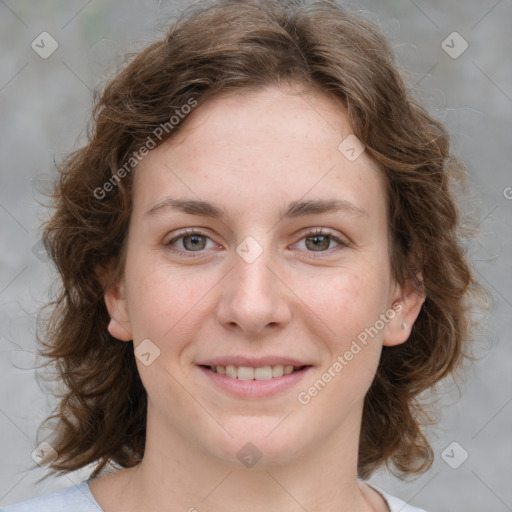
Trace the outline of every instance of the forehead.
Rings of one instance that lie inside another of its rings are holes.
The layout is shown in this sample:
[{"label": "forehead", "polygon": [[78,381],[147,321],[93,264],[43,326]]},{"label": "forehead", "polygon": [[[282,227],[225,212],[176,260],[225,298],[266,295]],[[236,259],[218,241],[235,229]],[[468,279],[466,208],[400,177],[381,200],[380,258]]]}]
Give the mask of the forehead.
[{"label": "forehead", "polygon": [[231,201],[233,192],[240,196],[249,195],[253,205],[258,197],[278,200],[293,195],[295,200],[310,195],[337,195],[353,203],[379,203],[384,201],[383,183],[377,166],[364,151],[359,157],[351,161],[339,146],[342,141],[354,136],[343,104],[335,99],[320,92],[267,87],[259,90],[217,94],[191,112],[180,130],[171,138],[150,152],[138,166],[135,173],[135,201],[151,207],[168,193],[179,189],[179,195],[194,198],[216,197],[217,201]]},{"label": "forehead", "polygon": [[335,98],[317,90],[288,85],[288,86],[269,86],[253,89],[218,93],[192,112],[187,118],[181,130],[168,142],[176,147],[184,143],[198,131],[205,144],[212,141],[216,143],[219,135],[230,136],[223,141],[232,147],[236,145],[248,148],[258,145],[273,146],[273,150],[294,144],[310,147],[337,149],[340,135],[351,133],[351,129],[344,104]]}]

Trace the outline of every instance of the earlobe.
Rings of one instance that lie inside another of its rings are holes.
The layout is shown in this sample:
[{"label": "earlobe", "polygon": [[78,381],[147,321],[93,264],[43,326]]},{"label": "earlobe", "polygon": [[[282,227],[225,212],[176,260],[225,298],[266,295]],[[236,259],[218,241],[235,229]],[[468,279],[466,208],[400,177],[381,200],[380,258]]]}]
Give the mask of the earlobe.
[{"label": "earlobe", "polygon": [[109,333],[115,338],[124,341],[132,341],[133,337],[131,329],[127,328],[119,321],[115,317],[111,315],[111,319],[107,328]]},{"label": "earlobe", "polygon": [[[412,328],[420,312],[426,297],[425,292],[412,281],[408,280],[403,287],[398,287],[398,291],[393,303],[393,309],[396,315],[388,322],[383,338],[383,346],[393,346],[401,344],[407,341],[410,336]],[[421,284],[423,282],[422,275],[418,274],[417,278]]]},{"label": "earlobe", "polygon": [[130,317],[126,298],[124,278],[121,277],[112,282],[107,281],[111,274],[103,269],[98,275],[105,291],[104,296],[105,303],[110,317],[110,321],[108,325],[108,332],[114,337],[122,341],[131,341],[133,338],[130,321]]}]

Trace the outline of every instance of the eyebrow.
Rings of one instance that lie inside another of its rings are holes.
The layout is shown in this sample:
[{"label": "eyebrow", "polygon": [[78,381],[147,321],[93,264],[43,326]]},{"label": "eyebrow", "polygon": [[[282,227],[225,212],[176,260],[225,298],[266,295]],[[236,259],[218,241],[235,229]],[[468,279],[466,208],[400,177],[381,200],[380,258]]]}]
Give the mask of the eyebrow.
[{"label": "eyebrow", "polygon": [[[369,216],[367,211],[345,200],[339,199],[330,199],[326,200],[304,200],[294,201],[289,204],[286,209],[279,210],[279,219],[288,219],[311,215],[333,212],[344,212],[356,216]],[[151,209],[146,212],[145,216],[152,216],[164,212],[169,209],[177,210],[187,214],[206,217],[217,218],[222,220],[226,219],[227,215],[223,209],[209,201],[172,198],[168,198],[153,206]]]}]

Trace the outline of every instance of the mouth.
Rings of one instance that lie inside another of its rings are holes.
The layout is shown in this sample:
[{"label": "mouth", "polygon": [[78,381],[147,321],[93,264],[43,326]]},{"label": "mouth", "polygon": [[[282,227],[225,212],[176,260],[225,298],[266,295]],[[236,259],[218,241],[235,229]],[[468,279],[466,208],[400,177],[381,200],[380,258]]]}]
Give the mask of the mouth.
[{"label": "mouth", "polygon": [[294,388],[310,374],[314,371],[314,365],[308,361],[283,354],[252,355],[232,354],[196,361],[196,366],[206,379],[207,389],[213,389],[241,399],[262,399],[280,395]]},{"label": "mouth", "polygon": [[201,367],[209,371],[232,379],[245,380],[254,380],[259,381],[277,379],[290,374],[303,371],[312,365],[292,366],[294,365],[281,365],[270,365],[258,367],[226,365],[218,365],[214,366],[208,365],[198,365]]}]

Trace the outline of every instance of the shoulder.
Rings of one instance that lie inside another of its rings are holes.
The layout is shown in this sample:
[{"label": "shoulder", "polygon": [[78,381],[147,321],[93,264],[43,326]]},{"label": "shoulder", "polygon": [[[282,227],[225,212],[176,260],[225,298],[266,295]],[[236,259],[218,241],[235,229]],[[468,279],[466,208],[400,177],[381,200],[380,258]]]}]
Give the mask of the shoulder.
[{"label": "shoulder", "polygon": [[102,510],[89,490],[88,481],[65,488],[60,491],[33,498],[1,508],[0,512],[69,512],[71,509],[74,512],[102,512]]},{"label": "shoulder", "polygon": [[389,494],[385,491],[379,488],[372,484],[364,482],[371,487],[381,495],[387,503],[389,508],[390,512],[428,512],[423,509],[418,508],[411,505],[396,497]]}]

